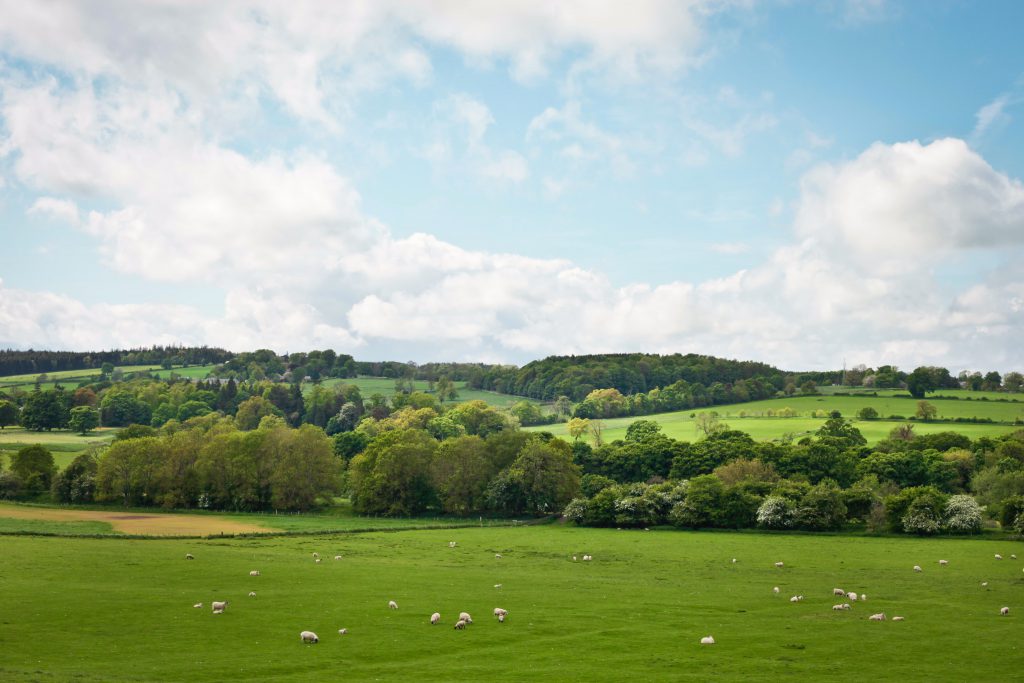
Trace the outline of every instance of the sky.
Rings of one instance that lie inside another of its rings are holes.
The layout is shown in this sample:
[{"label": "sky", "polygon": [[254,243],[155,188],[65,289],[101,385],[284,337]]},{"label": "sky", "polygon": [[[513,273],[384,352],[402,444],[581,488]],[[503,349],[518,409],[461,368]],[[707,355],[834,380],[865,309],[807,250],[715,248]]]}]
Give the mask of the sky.
[{"label": "sky", "polygon": [[463,1],[186,1],[0,2],[0,348],[93,350],[172,344],[286,352],[331,348],[363,360],[525,362],[550,355],[615,352],[696,353],[766,362],[791,370],[933,365],[959,370],[1024,370],[1024,3],[889,0]]}]

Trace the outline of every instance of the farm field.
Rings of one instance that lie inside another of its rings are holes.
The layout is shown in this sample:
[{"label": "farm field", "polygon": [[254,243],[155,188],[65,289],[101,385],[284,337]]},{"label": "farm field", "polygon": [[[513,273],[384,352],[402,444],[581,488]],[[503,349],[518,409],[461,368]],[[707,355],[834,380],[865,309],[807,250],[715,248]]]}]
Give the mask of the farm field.
[{"label": "farm field", "polygon": [[[46,373],[48,380],[39,384],[41,390],[51,390],[59,385],[67,389],[74,389],[81,381],[90,382],[97,381],[101,374],[99,369],[81,369]],[[168,378],[172,372],[184,377],[195,378],[205,378],[214,365],[201,366],[179,367],[168,370],[161,369],[160,365],[136,365],[134,366],[119,366],[115,368],[127,374],[132,372],[149,371],[155,377]],[[0,377],[0,390],[13,388],[17,387],[25,391],[34,390],[39,373],[4,376]]]},{"label": "farm field", "polygon": [[[152,540],[4,537],[0,599],[0,678],[6,681],[69,680],[94,681],[300,681],[338,670],[346,680],[623,680],[761,680],[782,677],[798,680],[869,680],[1015,680],[1024,662],[1018,621],[1024,608],[1022,561],[994,561],[993,553],[1024,553],[1022,544],[1007,541],[582,529],[547,524],[537,527],[413,531],[256,539]],[[834,586],[869,594],[869,601],[844,612],[832,611]],[[451,629],[458,611],[470,611],[475,621],[464,632]],[[874,611],[907,617],[903,623],[868,621]],[[308,629],[320,635],[319,645],[302,645],[298,632]],[[211,615],[212,600],[230,601],[224,615]],[[496,606],[510,611],[503,625],[490,616]],[[572,562],[571,555],[593,554],[593,562]],[[441,626],[428,625],[433,611],[442,613]],[[711,634],[717,644],[701,647],[699,638]],[[311,560],[314,550],[325,558],[319,565]],[[1007,618],[997,613],[1004,604],[1012,610]],[[798,593],[806,598],[797,604],[787,598]]]},{"label": "farm field", "polygon": [[91,445],[110,442],[119,429],[115,428],[100,428],[91,432],[85,436],[66,430],[57,430],[50,432],[41,432],[29,431],[19,427],[8,427],[0,431],[0,455],[12,453],[26,446],[40,444],[50,451],[59,470],[63,469],[76,457]]},{"label": "farm field", "polygon": [[[495,408],[508,408],[518,402],[524,400],[533,403],[540,404],[541,402],[534,399],[488,391],[468,389],[465,382],[454,382],[459,396],[449,403],[456,403],[474,400],[482,400]],[[344,379],[330,379],[322,381],[322,386],[329,387],[342,383],[357,385],[365,402],[374,393],[380,394],[390,399],[395,393],[395,380],[390,378],[367,377]],[[427,391],[428,385],[427,381],[416,380],[413,385],[417,391]],[[306,384],[303,388],[305,393],[312,389],[313,384]]]},{"label": "farm field", "polygon": [[[801,417],[809,417],[815,410],[840,411],[844,417],[855,418],[859,410],[866,407],[873,407],[882,418],[897,415],[907,418],[914,416],[917,408],[918,399],[894,396],[802,396],[766,400],[696,409],[688,412],[715,411],[724,419],[739,416],[741,412],[748,416],[759,416],[769,410],[792,409]],[[1003,402],[972,400],[945,400],[928,398],[927,401],[936,407],[939,419],[974,418],[988,418],[994,421],[1011,422],[1017,419],[1024,419],[1024,402]]]},{"label": "farm field", "polygon": [[[724,415],[720,412],[721,420],[731,428],[745,432],[757,441],[780,439],[792,434],[798,438],[815,431],[826,421],[822,418],[797,417],[793,418],[741,417]],[[701,437],[690,414],[694,411],[681,411],[637,417],[618,418],[603,420],[604,428],[602,438],[606,442],[624,438],[629,424],[638,419],[648,419],[660,423],[665,435],[681,441],[694,441]],[[974,439],[984,436],[994,437],[1021,429],[1019,425],[978,424],[939,422],[913,422],[915,434],[927,434],[945,431],[955,431]],[[891,430],[906,421],[872,420],[854,420],[855,425],[871,445],[887,437]],[[543,426],[525,427],[526,431],[548,431],[565,440],[570,439],[565,422]],[[718,407],[738,409],[739,405]]]}]

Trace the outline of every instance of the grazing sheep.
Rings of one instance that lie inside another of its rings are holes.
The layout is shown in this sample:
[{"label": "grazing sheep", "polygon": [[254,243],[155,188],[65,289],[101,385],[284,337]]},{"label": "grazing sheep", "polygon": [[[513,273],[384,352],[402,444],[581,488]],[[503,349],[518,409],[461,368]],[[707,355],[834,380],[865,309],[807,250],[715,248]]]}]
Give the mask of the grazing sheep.
[{"label": "grazing sheep", "polygon": [[398,608],[397,604],[394,600],[390,600],[388,604],[389,609],[397,610]]},{"label": "grazing sheep", "polygon": [[857,593],[853,592],[848,592],[847,597],[852,601],[857,601],[858,597]]},{"label": "grazing sheep", "polygon": [[846,592],[841,588],[834,588],[833,591],[833,595],[844,596],[846,595]]},{"label": "grazing sheep", "polygon": [[577,560],[577,556],[573,554],[572,559],[575,563]]},{"label": "grazing sheep", "polygon": [[440,613],[435,612],[431,615],[430,619],[430,623],[433,625],[439,624],[441,617]]},{"label": "grazing sheep", "polygon": [[843,605],[843,609],[848,610],[852,609],[851,605],[848,603],[844,603]]},{"label": "grazing sheep", "polygon": [[988,582],[986,581],[987,582],[982,582],[981,585],[982,587],[986,587],[988,586]]},{"label": "grazing sheep", "polygon": [[317,563],[321,563],[321,559],[319,558],[315,558],[314,562]]},{"label": "grazing sheep", "polygon": [[921,567],[917,565],[914,565],[913,567],[913,571],[917,572],[921,572],[923,571]]},{"label": "grazing sheep", "polygon": [[256,593],[254,591],[250,591],[248,594],[248,597],[256,597]]},{"label": "grazing sheep", "polygon": [[1000,560],[1004,559],[1003,558],[1000,554],[995,554],[995,559]]},{"label": "grazing sheep", "polygon": [[582,558],[583,561],[590,561],[592,560],[592,556],[588,554],[584,554]]},{"label": "grazing sheep", "polygon": [[494,614],[496,617],[501,616],[507,615],[508,614],[507,610],[500,608],[495,608],[494,610]]},{"label": "grazing sheep", "polygon": [[303,643],[310,643],[315,644],[319,641],[318,637],[314,632],[310,631],[302,631],[300,634],[300,638]]},{"label": "grazing sheep", "polygon": [[467,623],[465,620],[460,620],[455,623],[454,628],[458,630],[464,630]]},{"label": "grazing sheep", "polygon": [[193,605],[194,608],[202,608],[203,606],[203,604],[204,603],[200,602]]},{"label": "grazing sheep", "polygon": [[453,548],[457,547],[457,543],[455,541],[451,541],[447,544],[449,548]]},{"label": "grazing sheep", "polygon": [[498,615],[498,619],[499,623],[503,623],[505,619],[506,615],[504,614],[500,614],[502,615]]},{"label": "grazing sheep", "polygon": [[795,595],[797,596],[792,596],[789,601],[794,603],[802,600],[804,596],[800,595]]},{"label": "grazing sheep", "polygon": [[336,555],[335,557],[334,555],[334,560],[341,560],[342,558],[342,556],[340,555]]},{"label": "grazing sheep", "polygon": [[903,621],[906,619],[902,616],[894,616],[892,619],[893,622],[899,621]]},{"label": "grazing sheep", "polygon": [[863,603],[863,601],[867,601],[867,595],[862,593],[860,596],[860,599]]},{"label": "grazing sheep", "polygon": [[312,555],[313,559],[320,559],[320,556],[318,552],[313,552]]},{"label": "grazing sheep", "polygon": [[1016,554],[1011,554],[1010,558],[1016,560],[1017,558]]},{"label": "grazing sheep", "polygon": [[501,589],[503,586],[503,584],[502,584],[498,583],[500,584],[495,584],[494,587],[496,589]]},{"label": "grazing sheep", "polygon": [[260,571],[258,570],[253,570],[249,572],[250,577],[251,576],[256,577],[260,576]]},{"label": "grazing sheep", "polygon": [[1005,606],[1000,609],[1000,615],[1005,616],[1009,615],[1009,607]]},{"label": "grazing sheep", "polygon": [[782,562],[778,562],[774,563],[774,565],[776,568],[780,568],[784,567],[784,563]]},{"label": "grazing sheep", "polygon": [[703,637],[700,642],[703,645],[710,645],[715,644],[715,642],[714,638],[710,635],[709,636]]},{"label": "grazing sheep", "polygon": [[843,604],[837,604],[832,606],[832,610],[837,611],[846,609],[845,608]]},{"label": "grazing sheep", "polygon": [[342,628],[338,630],[339,635],[346,635],[348,632],[347,628]]},{"label": "grazing sheep", "polygon": [[190,553],[186,553],[185,558],[187,560],[193,560],[195,559],[193,555]]},{"label": "grazing sheep", "polygon": [[870,616],[868,620],[879,621],[885,621],[887,616],[883,613],[878,613]]},{"label": "grazing sheep", "polygon": [[224,612],[228,603],[227,601],[215,601],[211,603],[212,609],[213,614],[220,614]]},{"label": "grazing sheep", "polygon": [[736,563],[738,562],[737,558],[732,558],[732,563]]},{"label": "grazing sheep", "polygon": [[[940,566],[944,566],[948,565],[948,561],[943,559],[941,559],[937,562]],[[894,616],[894,620],[896,619]]]},{"label": "grazing sheep", "polygon": [[773,592],[776,595],[780,593],[780,588],[777,586],[776,586],[772,588]]},{"label": "grazing sheep", "polygon": [[496,553],[495,555],[495,559],[502,559],[502,555],[500,553]]},{"label": "grazing sheep", "polygon": [[473,621],[470,614],[466,612],[461,612],[459,616],[459,620],[467,623],[472,625]]}]

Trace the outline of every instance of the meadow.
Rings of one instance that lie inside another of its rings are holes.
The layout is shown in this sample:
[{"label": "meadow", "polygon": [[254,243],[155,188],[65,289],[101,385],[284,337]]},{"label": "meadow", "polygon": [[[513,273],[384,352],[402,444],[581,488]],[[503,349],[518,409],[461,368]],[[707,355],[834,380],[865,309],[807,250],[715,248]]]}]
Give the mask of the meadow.
[{"label": "meadow", "polygon": [[[454,382],[458,394],[457,398],[447,403],[456,403],[474,400],[482,400],[489,405],[498,408],[508,408],[521,401],[539,404],[543,403],[534,399],[488,391],[471,389],[467,388],[465,382]],[[391,378],[373,377],[359,377],[354,378],[324,380],[321,385],[325,387],[331,387],[343,383],[357,386],[364,401],[374,394],[379,394],[389,399],[395,395],[395,380]],[[413,384],[416,391],[428,391],[429,383],[423,380],[415,380]],[[304,392],[308,393],[314,385],[309,383],[303,385]]]},{"label": "meadow", "polygon": [[[585,529],[553,524],[543,526],[204,540],[145,540],[6,536],[1,538],[0,677],[6,681],[301,681],[334,674],[347,680],[645,680],[762,680],[781,677],[797,680],[1015,680],[1024,664],[1018,620],[1024,609],[1024,574],[1009,553],[1024,555],[1024,545],[1010,541]],[[833,586],[868,594],[870,600],[841,613],[831,610]],[[462,632],[451,628],[460,610],[472,613],[475,622]],[[301,644],[298,632],[309,629],[320,635],[318,645]],[[874,611],[907,618],[902,622],[867,620]],[[230,601],[224,615],[210,614],[212,600]],[[496,606],[510,611],[503,625],[491,615]],[[432,612],[442,613],[441,626],[428,624]],[[714,635],[716,645],[698,645],[705,635]],[[572,562],[584,553],[593,554],[593,562]],[[1009,617],[998,616],[1003,605],[1012,609]]]},{"label": "meadow", "polygon": [[[47,381],[37,384],[43,390],[53,390],[57,385],[67,390],[75,389],[82,382],[88,383],[100,381],[101,369],[80,369],[78,370],[58,371],[46,373]],[[115,368],[126,374],[136,372],[149,371],[152,376],[167,379],[173,373],[183,377],[198,379],[204,379],[215,366],[211,365],[201,366],[177,367],[169,370],[163,369],[158,365],[133,365],[131,366],[119,366]],[[18,375],[0,376],[0,390],[18,388],[24,391],[33,391],[40,373],[30,373]]]}]

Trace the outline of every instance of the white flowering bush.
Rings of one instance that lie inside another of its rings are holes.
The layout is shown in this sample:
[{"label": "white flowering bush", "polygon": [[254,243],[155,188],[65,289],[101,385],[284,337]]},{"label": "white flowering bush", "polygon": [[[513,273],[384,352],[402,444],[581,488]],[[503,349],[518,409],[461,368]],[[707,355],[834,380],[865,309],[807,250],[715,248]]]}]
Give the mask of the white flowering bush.
[{"label": "white flowering bush", "polygon": [[939,521],[929,509],[922,507],[918,507],[907,512],[901,520],[903,528],[906,533],[912,533],[920,535],[929,535],[937,533],[940,529]]},{"label": "white flowering bush", "polygon": [[785,529],[792,528],[794,520],[794,506],[791,501],[781,496],[767,496],[757,510],[757,522],[759,526],[770,529]]},{"label": "white flowering bush", "polygon": [[966,495],[954,495],[949,498],[945,508],[945,525],[948,531],[955,533],[976,533],[981,531],[982,525],[982,509],[972,496]]},{"label": "white flowering bush", "polygon": [[567,505],[563,512],[563,516],[567,519],[577,524],[582,524],[587,517],[589,500],[582,498],[573,498]]}]

